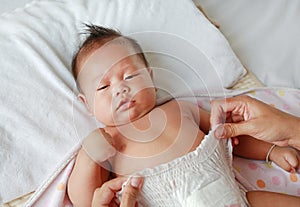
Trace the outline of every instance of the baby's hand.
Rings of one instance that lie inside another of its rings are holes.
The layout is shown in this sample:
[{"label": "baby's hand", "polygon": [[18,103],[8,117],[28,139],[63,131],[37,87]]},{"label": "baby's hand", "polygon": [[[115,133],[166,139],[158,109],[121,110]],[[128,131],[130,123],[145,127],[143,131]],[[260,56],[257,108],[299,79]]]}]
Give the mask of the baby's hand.
[{"label": "baby's hand", "polygon": [[116,154],[116,149],[108,142],[111,140],[111,136],[108,134],[102,129],[97,129],[93,131],[84,139],[82,146],[85,151],[91,159],[98,163],[104,162],[105,161]]},{"label": "baby's hand", "polygon": [[275,162],[276,164],[285,170],[289,172],[296,172],[296,169],[299,167],[300,163],[300,158],[299,151],[291,147],[284,147],[276,146],[271,152],[269,157],[271,161]]}]

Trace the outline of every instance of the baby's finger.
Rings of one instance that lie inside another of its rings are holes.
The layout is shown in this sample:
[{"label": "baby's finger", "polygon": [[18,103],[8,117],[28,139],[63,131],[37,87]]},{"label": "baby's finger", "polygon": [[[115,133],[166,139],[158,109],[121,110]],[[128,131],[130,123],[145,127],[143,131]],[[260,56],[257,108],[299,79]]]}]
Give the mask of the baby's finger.
[{"label": "baby's finger", "polygon": [[289,172],[292,170],[292,167],[288,161],[285,157],[279,157],[275,160],[272,161],[274,162],[280,167],[286,171]]},{"label": "baby's finger", "polygon": [[231,140],[232,147],[234,147],[239,144],[239,139],[236,137],[232,137]]},{"label": "baby's finger", "polygon": [[286,161],[289,165],[289,169],[286,170],[290,172],[292,172],[290,173],[296,172],[296,168],[297,168],[299,164],[299,160],[298,156],[286,156],[285,159]]}]

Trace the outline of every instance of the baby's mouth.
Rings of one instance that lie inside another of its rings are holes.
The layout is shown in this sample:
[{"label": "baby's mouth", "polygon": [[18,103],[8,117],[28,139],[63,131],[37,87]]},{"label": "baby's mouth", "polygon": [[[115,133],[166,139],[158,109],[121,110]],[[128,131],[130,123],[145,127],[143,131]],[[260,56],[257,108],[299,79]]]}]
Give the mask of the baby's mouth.
[{"label": "baby's mouth", "polygon": [[135,101],[133,100],[125,99],[121,101],[117,107],[116,111],[117,110],[118,111],[122,111],[126,110],[130,108],[134,105]]}]

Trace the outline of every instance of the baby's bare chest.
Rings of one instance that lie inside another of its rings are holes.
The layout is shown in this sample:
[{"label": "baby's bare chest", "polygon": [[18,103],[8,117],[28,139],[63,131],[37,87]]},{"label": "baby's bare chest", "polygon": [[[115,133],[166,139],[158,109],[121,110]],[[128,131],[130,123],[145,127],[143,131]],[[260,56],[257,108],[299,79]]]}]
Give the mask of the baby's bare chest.
[{"label": "baby's bare chest", "polygon": [[134,123],[129,127],[124,128],[121,132],[119,141],[124,145],[120,149],[121,149],[114,158],[112,162],[113,167],[118,174],[127,174],[146,168],[155,166],[172,160],[194,150],[200,143],[205,135],[200,129],[197,122],[193,118],[191,114],[178,110],[178,107],[172,105],[161,108],[157,108],[142,119]]}]

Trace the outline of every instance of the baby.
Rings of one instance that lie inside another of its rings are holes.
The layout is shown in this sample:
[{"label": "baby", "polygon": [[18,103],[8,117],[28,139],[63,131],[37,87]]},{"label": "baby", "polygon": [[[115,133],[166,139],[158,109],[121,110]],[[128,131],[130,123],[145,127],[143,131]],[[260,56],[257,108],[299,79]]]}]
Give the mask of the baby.
[{"label": "baby", "polygon": [[[74,167],[68,182],[68,195],[75,207],[90,207],[94,191],[113,176],[141,175],[145,178],[138,202],[143,206],[235,206],[267,206],[268,201],[279,205],[299,206],[300,198],[269,192],[246,192],[239,188],[231,169],[231,143],[215,139],[210,131],[209,113],[190,102],[174,99],[156,107],[156,89],[152,80],[152,71],[148,64],[140,46],[133,39],[123,36],[115,30],[93,25],[87,25],[88,37],[80,48],[73,61],[72,69],[80,91],[79,98],[86,107],[89,113],[106,126],[98,131],[103,135],[103,140],[93,137],[88,137],[83,143],[84,147],[78,153]],[[286,170],[291,171],[298,167],[299,154],[293,148],[276,146],[274,149],[270,144],[247,137],[241,139],[238,145],[234,147],[234,154],[253,159],[265,159],[267,155],[273,161]],[[107,146],[106,150],[103,146]]]}]

